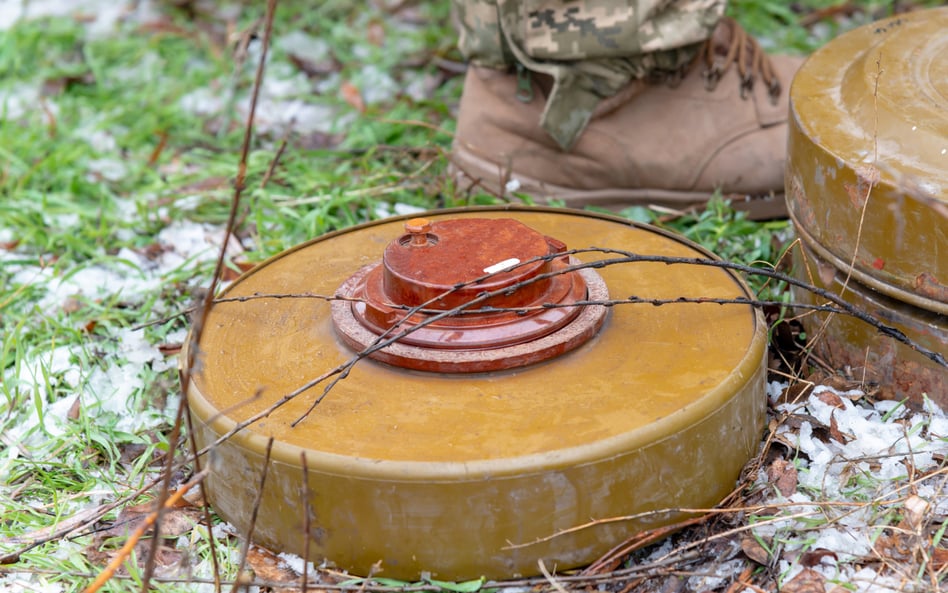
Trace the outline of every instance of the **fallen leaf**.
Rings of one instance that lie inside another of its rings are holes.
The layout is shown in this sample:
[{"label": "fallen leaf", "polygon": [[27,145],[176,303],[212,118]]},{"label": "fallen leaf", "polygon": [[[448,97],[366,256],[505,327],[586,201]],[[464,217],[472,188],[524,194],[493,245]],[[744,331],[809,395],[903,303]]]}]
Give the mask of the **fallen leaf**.
[{"label": "fallen leaf", "polygon": [[824,548],[816,548],[816,549],[806,552],[801,556],[800,561],[803,566],[808,567],[812,567],[821,564],[823,559],[827,557],[831,557],[838,562],[838,558],[835,552]]},{"label": "fallen leaf", "polygon": [[340,92],[345,102],[361,113],[365,112],[366,108],[360,91],[355,85],[348,81],[343,81],[340,86]]},{"label": "fallen leaf", "polygon": [[[162,543],[156,550],[154,564],[155,571],[157,575],[170,577],[179,576],[186,572],[189,555],[187,551],[178,549]],[[120,549],[103,548],[95,543],[85,549],[86,558],[94,565],[108,565],[119,555]],[[143,539],[134,546],[134,556],[137,560],[138,571],[143,571],[153,539]],[[127,566],[132,555],[130,554],[124,560],[115,573],[124,576],[130,574]]]},{"label": "fallen leaf", "polygon": [[839,430],[837,420],[836,422],[835,414],[831,413],[830,417],[829,436],[834,440],[844,445],[849,442],[849,438]]},{"label": "fallen leaf", "polygon": [[942,571],[948,564],[948,549],[938,547],[933,550],[931,557],[931,562],[932,568],[936,571]]},{"label": "fallen leaf", "polygon": [[255,264],[247,261],[231,261],[228,266],[224,268],[222,275],[222,280],[229,282],[235,280],[245,272],[255,267]]},{"label": "fallen leaf", "polygon": [[[178,572],[187,566],[189,555],[187,551],[179,549],[166,545],[160,545],[157,550],[155,556],[156,574],[163,576],[177,576]],[[148,557],[143,555],[143,559]]]},{"label": "fallen leaf", "polygon": [[812,383],[797,382],[789,386],[783,390],[776,403],[778,404],[791,403],[795,403],[804,399],[806,395],[808,395],[814,386]]},{"label": "fallen leaf", "polygon": [[810,568],[806,568],[780,588],[780,593],[825,593],[825,577],[818,572]]},{"label": "fallen leaf", "polygon": [[93,85],[96,81],[94,74],[90,71],[79,74],[73,74],[49,78],[44,80],[41,86],[41,96],[47,96],[58,95],[72,87],[78,85]]},{"label": "fallen leaf", "polygon": [[64,313],[69,314],[75,313],[79,311],[84,307],[84,303],[80,300],[74,297],[68,297],[63,301],[62,305],[62,309]]},{"label": "fallen leaf", "polygon": [[272,591],[288,593],[298,590],[295,586],[300,583],[300,575],[286,564],[281,558],[269,550],[252,544],[247,553],[247,563],[259,579],[272,583],[289,585],[291,587],[274,587]]},{"label": "fallen leaf", "polygon": [[833,375],[827,378],[825,385],[832,387],[840,392],[849,394],[842,396],[852,401],[857,401],[863,397],[862,393],[865,386],[862,381],[837,375]]},{"label": "fallen leaf", "polygon": [[798,473],[796,468],[792,463],[788,462],[784,459],[777,459],[772,463],[768,469],[768,477],[777,489],[784,497],[788,497],[796,491],[798,483]]},{"label": "fallen leaf", "polygon": [[373,45],[377,47],[381,47],[384,45],[386,36],[383,24],[377,20],[373,20],[368,24],[366,32],[366,39]]},{"label": "fallen leaf", "polygon": [[[171,545],[177,537],[192,530],[199,520],[200,511],[181,500],[179,504],[165,510],[161,520],[161,539],[156,540],[152,537],[143,538],[134,545],[134,556],[137,560],[139,570],[143,569],[148,557],[149,547],[157,544],[154,565],[159,575],[176,576],[187,569],[189,555],[186,550],[180,550]],[[110,563],[123,553],[122,548],[126,538],[143,526],[155,507],[155,500],[141,504],[125,507],[110,527],[96,532],[92,542],[85,550],[86,558],[94,564],[105,564]],[[129,555],[116,573],[121,575],[128,574],[127,566]]]},{"label": "fallen leaf", "polygon": [[67,418],[70,420],[77,420],[79,417],[81,409],[81,404],[80,399],[77,395],[67,414]]},{"label": "fallen leaf", "polygon": [[816,397],[825,404],[838,409],[844,409],[845,407],[841,397],[832,391],[821,391]]},{"label": "fallen leaf", "polygon": [[142,443],[123,443],[119,445],[120,456],[119,459],[121,463],[130,465],[136,463],[141,456],[147,451],[148,447]]},{"label": "fallen leaf", "polygon": [[885,534],[877,537],[874,547],[874,551],[882,558],[890,560],[904,561],[911,557],[912,551],[912,546],[907,540],[904,534]]},{"label": "fallen leaf", "polygon": [[825,442],[830,438],[829,427],[813,416],[808,414],[798,413],[787,417],[783,424],[797,432],[802,426],[803,422],[808,422],[811,427],[813,437]]},{"label": "fallen leaf", "polygon": [[315,150],[335,147],[344,140],[344,136],[340,134],[330,134],[318,131],[302,135],[298,138],[297,143],[299,147],[308,150]]},{"label": "fallen leaf", "polygon": [[902,521],[912,530],[918,532],[926,516],[930,506],[929,502],[916,495],[911,495],[905,501],[903,505],[904,516]]},{"label": "fallen leaf", "polygon": [[323,77],[338,71],[341,69],[340,64],[334,60],[327,60],[315,61],[294,53],[290,53],[288,57],[291,63],[308,77],[313,78]]},{"label": "fallen leaf", "polygon": [[[126,537],[136,530],[155,509],[155,500],[151,500],[144,503],[123,508],[111,526],[106,529],[97,532],[96,538],[99,542],[112,537]],[[166,509],[162,516],[161,533],[163,537],[174,537],[189,532],[199,521],[199,510],[195,508],[188,502],[181,500],[172,509]]]},{"label": "fallen leaf", "polygon": [[760,543],[756,538],[750,537],[746,537],[741,540],[741,549],[746,556],[758,564],[765,566],[769,566],[770,557],[769,553]]},{"label": "fallen leaf", "polygon": [[166,243],[155,241],[154,243],[150,243],[138,251],[140,253],[152,261],[154,261],[166,253],[174,249]]}]

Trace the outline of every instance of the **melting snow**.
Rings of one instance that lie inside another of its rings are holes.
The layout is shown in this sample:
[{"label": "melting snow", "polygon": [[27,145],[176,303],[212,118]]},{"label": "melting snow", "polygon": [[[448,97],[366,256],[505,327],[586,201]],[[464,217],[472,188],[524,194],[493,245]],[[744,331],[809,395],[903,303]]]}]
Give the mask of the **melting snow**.
[{"label": "melting snow", "polygon": [[320,61],[331,57],[331,48],[329,43],[323,39],[318,38],[301,31],[292,31],[276,39],[274,45],[289,54],[301,57],[311,61]]},{"label": "melting snow", "polygon": [[360,89],[364,101],[369,105],[386,102],[394,98],[401,87],[388,73],[377,66],[370,64],[361,69],[353,83]]},{"label": "melting snow", "polygon": [[[861,391],[841,392],[826,386],[816,386],[805,401],[776,405],[778,412],[802,417],[799,431],[786,421],[777,428],[777,438],[795,447],[795,460],[799,470],[797,490],[786,497],[774,489],[765,467],[758,473],[756,486],[770,493],[759,506],[780,510],[767,512],[775,519],[758,522],[752,532],[770,542],[777,557],[775,568],[782,584],[788,582],[805,568],[798,558],[803,552],[819,549],[833,551],[812,568],[827,580],[827,590],[836,582],[848,590],[868,593],[913,590],[915,578],[889,574],[881,576],[862,564],[879,556],[873,545],[880,533],[880,514],[900,509],[905,496],[913,492],[926,506],[925,517],[937,524],[948,519],[948,502],[941,479],[919,480],[918,475],[938,467],[935,454],[948,455],[948,419],[942,409],[927,399],[921,411],[914,411],[896,401],[878,401],[871,405],[850,401],[862,397]],[[689,578],[688,590],[708,590],[735,578],[747,564],[733,561],[726,553],[706,574]],[[645,557],[646,563],[663,559],[675,553],[675,544],[668,539]],[[834,422],[843,442],[818,434],[808,416],[824,428]],[[774,381],[767,386],[768,397],[775,403],[788,385]],[[914,474],[913,491],[906,490],[910,466]],[[840,398],[826,398],[829,392]]]},{"label": "melting snow", "polygon": [[417,206],[397,202],[389,204],[390,203],[379,203],[375,206],[374,213],[377,218],[383,218],[391,216],[399,216],[419,213],[426,210]]},{"label": "melting snow", "polygon": [[155,11],[150,0],[127,1],[109,0],[84,0],[80,3],[73,0],[2,0],[0,4],[0,30],[7,30],[20,20],[30,20],[56,16],[82,19],[88,34],[94,37],[100,37],[112,32],[120,21],[132,19],[140,21],[155,17]]},{"label": "melting snow", "polygon": [[[11,121],[16,120],[28,114],[36,112],[35,107],[39,99],[39,89],[37,85],[29,84],[17,84],[0,91],[0,121]],[[47,106],[55,116],[59,108],[52,101],[47,101]],[[2,12],[0,12],[0,24],[4,22]],[[0,11],[4,3],[0,2]]]},{"label": "melting snow", "polygon": [[[937,405],[926,399],[923,411],[913,412],[896,402],[880,401],[871,406],[854,404],[847,396],[860,396],[861,392],[840,392],[826,386],[817,386],[803,404],[779,404],[776,409],[787,414],[805,414],[826,427],[834,423],[843,440],[816,436],[812,422],[804,420],[796,432],[785,423],[777,429],[777,435],[798,449],[798,491],[786,498],[776,492],[763,504],[802,503],[817,501],[852,502],[851,506],[825,507],[807,520],[788,520],[754,528],[757,534],[783,542],[780,570],[785,582],[801,571],[802,565],[785,560],[788,554],[821,548],[834,552],[839,560],[829,566],[821,564],[813,568],[828,578],[849,584],[859,591],[903,591],[905,583],[893,577],[880,577],[868,568],[859,568],[859,559],[874,557],[873,542],[878,535],[877,516],[885,505],[897,505],[908,494],[904,487],[911,471],[913,476],[937,466],[934,454],[948,455],[948,444],[945,439],[948,419]],[[948,507],[942,485],[924,481],[915,485],[917,495],[933,503],[928,512],[931,521],[944,521],[948,515]],[[814,506],[784,507],[784,515],[814,510]],[[779,384],[772,384],[767,391],[774,401],[783,389]],[[766,471],[761,471],[757,484],[767,487]],[[841,397],[825,400],[819,396],[830,392]],[[877,503],[858,506],[869,499]]]},{"label": "melting snow", "polygon": [[[116,420],[116,430],[128,433],[136,433],[167,423],[167,410],[133,410],[129,408],[154,374],[172,369],[176,364],[173,358],[168,358],[146,339],[143,329],[114,328],[108,340],[97,342],[94,347],[102,351],[93,355],[77,345],[55,347],[26,357],[19,366],[5,371],[3,381],[17,393],[27,396],[28,412],[21,410],[21,418],[4,433],[5,445],[39,445],[46,439],[64,434],[70,427],[69,413],[77,397],[57,395],[66,390],[76,393],[85,412],[91,415],[103,413],[112,415]],[[163,287],[166,275],[192,269],[198,262],[214,260],[223,237],[222,228],[184,221],[173,223],[158,233],[156,240],[166,248],[154,260],[125,247],[116,256],[63,274],[52,266],[41,268],[24,264],[13,264],[12,285],[23,284],[44,291],[36,299],[36,307],[57,311],[69,300],[81,296],[94,300],[118,297],[129,303],[140,303]],[[0,482],[4,481],[9,464],[0,464]],[[243,248],[234,240],[229,249],[231,256]],[[184,330],[179,330],[166,338],[184,340]],[[94,363],[96,358],[108,357],[109,364],[103,367]],[[78,221],[61,220],[56,221],[65,229]]]}]

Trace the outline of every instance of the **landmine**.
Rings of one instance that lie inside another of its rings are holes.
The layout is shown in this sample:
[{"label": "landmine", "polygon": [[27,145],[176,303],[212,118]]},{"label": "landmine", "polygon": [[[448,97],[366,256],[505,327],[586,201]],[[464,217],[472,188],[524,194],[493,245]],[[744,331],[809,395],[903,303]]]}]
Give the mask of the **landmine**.
[{"label": "landmine", "polygon": [[[803,247],[794,251],[796,277],[834,291],[854,305],[928,349],[948,357],[948,33],[948,7],[909,13],[872,23],[838,37],[812,55],[797,73],[790,91],[791,110],[786,188],[788,210]],[[925,396],[948,406],[948,369],[850,316],[809,314],[802,320],[817,354],[867,387],[896,398],[910,397],[920,404]],[[806,303],[823,302],[807,291],[794,289],[794,299]]]},{"label": "landmine", "polygon": [[[431,212],[418,219],[386,219],[323,236],[269,259],[232,283],[207,315],[188,395],[197,444],[206,448],[252,417],[262,417],[210,448],[206,495],[218,514],[246,534],[257,499],[261,502],[252,540],[270,548],[302,555],[365,576],[378,561],[385,577],[415,581],[423,572],[442,580],[493,579],[538,574],[540,560],[550,569],[563,570],[591,563],[633,533],[681,521],[685,516],[663,509],[711,507],[732,491],[744,464],[757,452],[764,424],[767,332],[760,314],[749,304],[684,303],[603,305],[608,299],[750,298],[746,285],[729,271],[712,266],[635,262],[575,270],[575,265],[618,257],[614,254],[566,252],[571,248],[606,246],[640,254],[715,259],[709,252],[675,235],[611,216],[545,208],[489,208]],[[352,359],[362,349],[411,328],[415,330],[359,362],[322,397],[328,380],[305,390],[303,386]],[[269,439],[273,439],[263,493],[259,490]]]}]

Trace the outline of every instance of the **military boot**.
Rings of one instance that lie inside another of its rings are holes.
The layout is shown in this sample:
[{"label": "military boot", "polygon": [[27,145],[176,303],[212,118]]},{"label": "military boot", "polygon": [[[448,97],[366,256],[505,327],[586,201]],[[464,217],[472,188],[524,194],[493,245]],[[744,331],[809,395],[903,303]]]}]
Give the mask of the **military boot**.
[{"label": "military boot", "polygon": [[673,85],[666,81],[637,80],[599,104],[586,128],[572,148],[566,152],[538,125],[552,81],[534,73],[529,79],[530,91],[525,93],[523,77],[507,72],[472,66],[468,71],[461,101],[451,164],[460,191],[479,188],[499,196],[522,191],[541,203],[556,199],[572,207],[597,206],[615,210],[634,205],[653,205],[684,209],[704,205],[714,191],[720,189],[736,208],[748,210],[752,218],[784,217],[783,178],[786,154],[789,83],[803,59],[789,56],[767,56],[753,39],[730,18],[721,21],[695,61]]}]

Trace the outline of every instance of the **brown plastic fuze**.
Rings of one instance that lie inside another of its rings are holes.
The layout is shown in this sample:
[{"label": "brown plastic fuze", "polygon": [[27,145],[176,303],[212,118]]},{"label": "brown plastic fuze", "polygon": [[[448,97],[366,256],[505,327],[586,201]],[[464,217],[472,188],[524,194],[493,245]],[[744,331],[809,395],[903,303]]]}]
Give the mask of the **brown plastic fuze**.
[{"label": "brown plastic fuze", "polygon": [[[766,326],[749,304],[608,304],[608,300],[750,296],[744,283],[723,268],[638,262],[596,267],[595,262],[616,256],[568,251],[598,245],[647,254],[711,259],[710,253],[679,237],[608,215],[542,208],[488,208],[431,212],[418,219],[388,219],[326,235],[272,258],[235,281],[209,313],[199,342],[201,366],[193,375],[188,396],[197,442],[205,448],[244,423],[250,424],[211,448],[206,494],[219,515],[246,534],[256,500],[261,500],[252,539],[272,549],[302,554],[307,542],[311,560],[327,560],[355,574],[367,574],[379,561],[384,577],[415,581],[423,572],[445,581],[537,574],[540,561],[557,571],[588,564],[637,531],[681,521],[683,514],[662,509],[708,507],[731,491],[745,462],[757,452],[764,421]],[[259,491],[269,438],[273,440],[263,492]],[[621,522],[594,522],[619,515],[639,517]],[[371,355],[350,365],[359,350]]]},{"label": "brown plastic fuze", "polygon": [[[803,247],[795,253],[797,277],[831,290],[928,349],[948,357],[948,34],[948,7],[908,13],[866,25],[837,38],[809,57],[792,83],[786,195],[790,214]],[[894,397],[910,397],[919,402],[926,396],[948,406],[948,369],[855,319],[839,315],[807,315],[803,321],[819,355],[834,366]],[[820,300],[805,291],[795,290],[795,299],[816,304]]]}]

